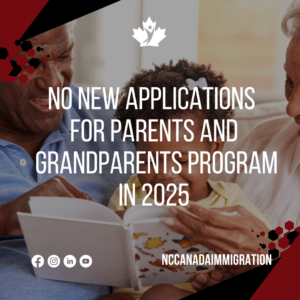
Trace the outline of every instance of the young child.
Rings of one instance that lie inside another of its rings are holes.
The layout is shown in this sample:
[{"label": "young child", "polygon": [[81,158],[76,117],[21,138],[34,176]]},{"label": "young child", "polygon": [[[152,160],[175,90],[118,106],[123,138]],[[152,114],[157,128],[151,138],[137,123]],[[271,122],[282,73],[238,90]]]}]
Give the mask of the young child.
[{"label": "young child", "polygon": [[[140,204],[146,195],[147,191],[142,191],[142,184],[149,183],[153,187],[159,183],[165,186],[172,183],[178,186],[183,183],[188,185],[184,189],[189,193],[189,201],[193,201],[206,208],[242,205],[261,220],[267,224],[267,222],[257,208],[246,199],[238,185],[224,182],[213,182],[208,179],[208,168],[204,166],[204,172],[200,173],[198,164],[192,167],[190,173],[188,169],[188,151],[208,151],[212,154],[216,151],[222,151],[224,144],[218,136],[217,141],[211,142],[207,140],[200,142],[201,127],[204,119],[208,119],[213,136],[213,119],[226,120],[233,117],[233,109],[214,109],[214,91],[210,92],[210,110],[206,107],[207,94],[203,86],[222,88],[226,81],[222,73],[217,75],[210,66],[200,65],[181,59],[175,66],[171,60],[169,64],[154,65],[154,70],[142,70],[131,78],[122,91],[122,98],[116,112],[116,117],[121,121],[123,134],[125,127],[126,120],[130,118],[135,133],[136,120],[141,119],[145,120],[154,119],[172,120],[177,119],[187,120],[191,118],[194,122],[194,141],[186,142],[183,135],[190,136],[189,132],[184,127],[181,122],[179,126],[179,140],[176,142],[176,124],[172,124],[171,140],[167,141],[165,137],[160,141],[161,132],[159,126],[155,127],[156,131],[152,132],[152,140],[157,138],[158,142],[145,141],[141,135],[135,144],[136,151],[150,151],[154,154],[158,151],[169,151],[171,155],[167,155],[167,173],[163,169],[163,155],[159,155],[159,170],[157,174],[152,166],[149,174],[148,168],[151,163],[148,159],[147,154],[141,155],[140,159],[146,162],[139,167],[140,171],[146,174],[133,175],[128,182],[131,189],[135,183],[136,204]],[[142,110],[135,110],[133,106],[129,106],[129,109],[125,110],[130,86],[134,88],[138,103],[139,88],[144,87],[148,88],[157,87],[161,89],[166,88],[166,106],[173,107],[173,88],[187,87],[189,91],[188,95],[182,92],[182,103],[190,103],[193,89],[196,85],[199,91],[202,109],[197,108],[184,110],[176,109],[167,110],[163,109],[163,100],[155,101],[155,109],[151,109],[151,101],[144,101]],[[139,292],[129,288],[115,288],[114,293],[103,297],[100,299],[139,299],[143,300],[152,299],[158,300],[163,299],[176,300],[190,295],[195,292],[190,283],[169,285],[159,285],[152,287],[143,287]],[[122,217],[124,213],[131,205],[125,206],[119,206],[119,189],[117,189],[111,199],[108,207]],[[178,151],[181,153],[174,156],[181,165],[183,170],[178,174],[174,173],[179,167],[173,162],[171,153]],[[173,202],[178,202],[179,192],[177,191],[172,199]],[[168,199],[172,191],[165,191],[164,199]],[[161,200],[162,190],[158,188],[158,198]],[[234,134],[234,128],[230,128],[230,133]],[[152,196],[146,202],[154,201]]]}]

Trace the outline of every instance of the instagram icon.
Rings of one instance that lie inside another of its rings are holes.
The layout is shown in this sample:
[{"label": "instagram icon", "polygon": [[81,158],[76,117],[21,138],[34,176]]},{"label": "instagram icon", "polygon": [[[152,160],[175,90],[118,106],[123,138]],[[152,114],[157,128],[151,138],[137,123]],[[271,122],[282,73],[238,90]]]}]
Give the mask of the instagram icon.
[{"label": "instagram icon", "polygon": [[55,268],[59,266],[60,262],[60,258],[56,255],[53,255],[49,256],[48,260],[48,264],[51,268]]}]

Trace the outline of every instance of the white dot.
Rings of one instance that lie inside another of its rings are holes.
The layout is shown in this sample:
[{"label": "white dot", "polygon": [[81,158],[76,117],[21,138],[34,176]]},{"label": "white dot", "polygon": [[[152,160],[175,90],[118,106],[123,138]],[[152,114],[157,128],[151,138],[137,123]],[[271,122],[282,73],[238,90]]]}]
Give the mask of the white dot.
[{"label": "white dot", "polygon": [[80,264],[83,268],[87,268],[91,266],[92,264],[92,258],[88,255],[83,255],[82,257],[81,255],[80,261],[79,259]]},{"label": "white dot", "polygon": [[65,266],[69,268],[71,268],[75,266],[76,264],[76,258],[72,255],[67,255],[66,257],[65,255],[64,262],[63,260]]},{"label": "white dot", "polygon": [[20,165],[22,166],[26,166],[27,164],[27,163],[26,159],[24,159],[22,158],[19,162]]}]

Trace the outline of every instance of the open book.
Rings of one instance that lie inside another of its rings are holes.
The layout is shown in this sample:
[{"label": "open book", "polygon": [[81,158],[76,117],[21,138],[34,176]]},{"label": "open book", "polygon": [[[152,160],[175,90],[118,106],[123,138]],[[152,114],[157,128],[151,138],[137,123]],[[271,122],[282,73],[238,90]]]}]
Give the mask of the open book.
[{"label": "open book", "polygon": [[[144,286],[166,283],[179,283],[190,282],[196,273],[213,271],[214,266],[200,265],[162,265],[162,254],[209,254],[214,252],[172,231],[161,222],[164,217],[172,216],[165,207],[145,207],[138,205],[129,209],[125,214],[123,220],[116,214],[105,206],[94,202],[77,199],[54,197],[31,197],[29,202],[31,214],[17,212],[25,239],[31,258],[36,255],[42,255],[45,261],[42,267],[34,268],[35,275],[40,278],[115,286],[124,287],[131,287],[137,290]],[[64,258],[68,255],[73,255],[77,261],[75,267],[69,268],[64,265]],[[79,259],[84,255],[89,255],[92,260],[91,266],[87,268],[80,266]],[[57,255],[60,259],[60,263],[56,268],[48,266],[48,258],[52,255]]]}]

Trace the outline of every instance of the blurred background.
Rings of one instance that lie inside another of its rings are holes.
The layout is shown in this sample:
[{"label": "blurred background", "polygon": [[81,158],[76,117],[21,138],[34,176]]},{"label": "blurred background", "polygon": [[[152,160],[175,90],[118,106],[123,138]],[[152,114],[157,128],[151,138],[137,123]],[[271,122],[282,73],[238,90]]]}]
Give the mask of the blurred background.
[{"label": "blurred background", "polygon": [[[123,0],[117,3],[78,19],[75,31],[76,38],[75,55],[75,70],[73,82],[84,87],[92,86],[121,88],[134,72],[142,68],[151,68],[153,63],[167,63],[170,59],[177,60],[183,58],[200,63],[211,64],[215,71],[224,73],[229,87],[253,87],[255,91],[254,99],[256,103],[255,110],[236,109],[236,119],[238,123],[238,139],[242,138],[252,128],[260,122],[270,118],[285,116],[286,101],[284,96],[285,74],[283,67],[286,49],[290,40],[281,32],[281,21],[292,0],[139,0]],[[143,47],[132,37],[134,29],[143,28],[143,22],[147,21],[149,16],[156,24],[156,28],[166,29],[166,38],[160,42],[159,47]],[[233,144],[227,143],[229,149]]]},{"label": "blurred background", "polygon": [[[117,3],[78,19],[76,30],[75,65],[74,82],[82,86],[91,86],[122,87],[134,72],[142,68],[151,68],[153,62],[158,63],[167,62],[171,59],[177,60],[183,58],[201,63],[212,64],[214,70],[223,72],[228,80],[227,85],[237,87],[254,87],[256,92],[255,99],[257,103],[280,101],[284,100],[284,85],[285,75],[283,68],[285,53],[289,40],[282,34],[280,25],[282,18],[292,0],[140,0],[123,0]],[[156,28],[165,28],[167,37],[160,43],[159,47],[140,47],[138,42],[132,37],[134,28],[142,27],[142,22],[147,20],[149,16],[156,24]]]}]

